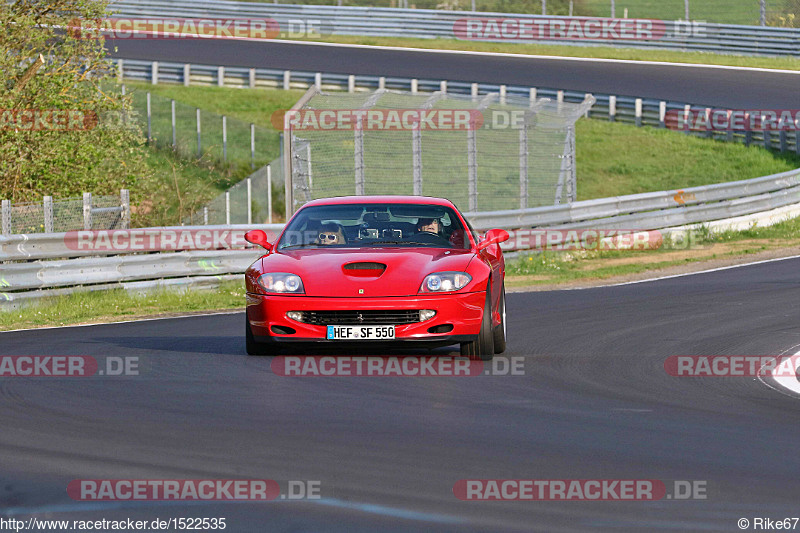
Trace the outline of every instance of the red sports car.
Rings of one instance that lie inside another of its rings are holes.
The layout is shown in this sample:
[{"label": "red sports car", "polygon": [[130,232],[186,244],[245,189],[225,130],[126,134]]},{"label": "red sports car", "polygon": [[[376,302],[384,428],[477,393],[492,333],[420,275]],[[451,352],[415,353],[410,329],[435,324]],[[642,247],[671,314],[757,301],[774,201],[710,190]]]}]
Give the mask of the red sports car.
[{"label": "red sports car", "polygon": [[361,344],[380,345],[384,343],[431,347],[460,344],[461,354],[487,361],[505,350],[506,334],[504,281],[505,263],[499,244],[509,238],[505,230],[488,230],[482,240],[452,203],[438,198],[407,196],[355,196],[310,201],[294,214],[275,244],[269,243],[263,230],[248,231],[245,239],[268,250],[245,273],[247,297],[246,348],[250,355],[270,354],[293,343]]}]

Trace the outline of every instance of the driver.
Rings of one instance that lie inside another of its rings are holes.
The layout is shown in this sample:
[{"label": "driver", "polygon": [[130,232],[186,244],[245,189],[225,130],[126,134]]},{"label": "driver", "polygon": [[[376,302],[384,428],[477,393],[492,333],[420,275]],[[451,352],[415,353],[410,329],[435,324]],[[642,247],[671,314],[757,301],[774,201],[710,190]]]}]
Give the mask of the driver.
[{"label": "driver", "polygon": [[321,225],[316,243],[316,244],[327,245],[336,245],[347,244],[341,226],[337,224],[328,223]]},{"label": "driver", "polygon": [[417,226],[417,233],[431,233],[436,235],[440,235],[441,224],[438,218],[422,218],[422,217],[418,219]]}]

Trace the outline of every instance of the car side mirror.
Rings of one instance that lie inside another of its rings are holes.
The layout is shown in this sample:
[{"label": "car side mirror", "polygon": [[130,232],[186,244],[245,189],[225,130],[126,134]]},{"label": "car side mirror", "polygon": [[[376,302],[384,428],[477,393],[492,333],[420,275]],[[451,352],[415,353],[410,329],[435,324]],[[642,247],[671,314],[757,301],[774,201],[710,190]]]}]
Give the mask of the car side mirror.
[{"label": "car side mirror", "polygon": [[477,246],[478,251],[485,249],[494,244],[501,243],[507,241],[510,237],[509,233],[502,229],[492,229],[487,231],[483,239]]},{"label": "car side mirror", "polygon": [[258,230],[252,230],[246,233],[244,237],[247,242],[260,246],[266,249],[268,252],[272,250],[273,246],[268,240],[267,234],[262,230],[256,229]]}]

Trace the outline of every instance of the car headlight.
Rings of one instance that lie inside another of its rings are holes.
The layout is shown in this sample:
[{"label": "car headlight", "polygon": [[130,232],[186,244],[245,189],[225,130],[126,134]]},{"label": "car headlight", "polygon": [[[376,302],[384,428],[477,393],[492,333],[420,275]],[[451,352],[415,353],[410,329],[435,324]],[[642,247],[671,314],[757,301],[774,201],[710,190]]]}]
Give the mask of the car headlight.
[{"label": "car headlight", "polygon": [[473,279],[470,275],[464,272],[439,272],[428,275],[424,278],[419,292],[450,292],[459,290],[467,285]]},{"label": "car headlight", "polygon": [[263,292],[268,293],[304,294],[304,287],[301,278],[297,275],[289,273],[279,273],[267,273],[262,275],[258,278],[257,282]]}]

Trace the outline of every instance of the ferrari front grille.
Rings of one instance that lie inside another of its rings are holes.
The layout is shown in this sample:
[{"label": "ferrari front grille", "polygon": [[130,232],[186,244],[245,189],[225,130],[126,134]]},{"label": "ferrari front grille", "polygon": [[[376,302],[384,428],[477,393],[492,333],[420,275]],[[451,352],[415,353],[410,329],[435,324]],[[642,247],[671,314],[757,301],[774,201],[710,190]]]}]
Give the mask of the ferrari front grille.
[{"label": "ferrari front grille", "polygon": [[408,324],[420,322],[420,310],[344,310],[340,311],[301,311],[300,322],[316,325],[363,325],[370,324],[393,325]]}]

